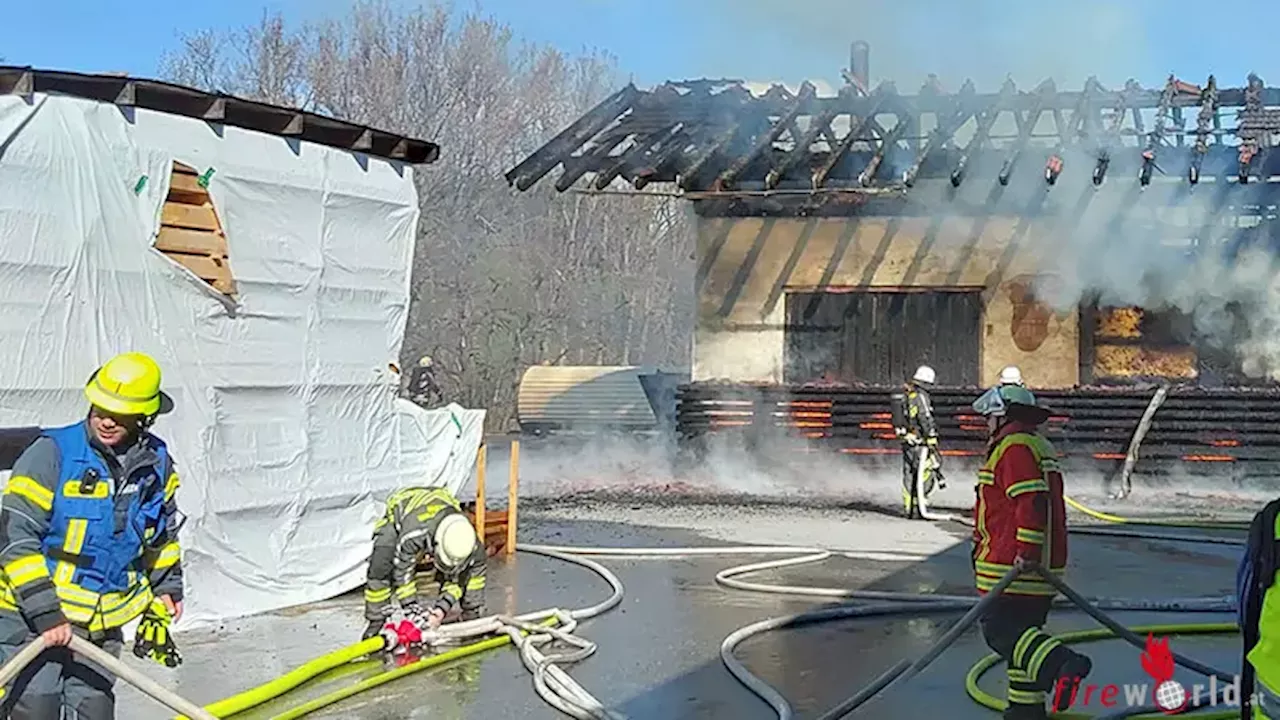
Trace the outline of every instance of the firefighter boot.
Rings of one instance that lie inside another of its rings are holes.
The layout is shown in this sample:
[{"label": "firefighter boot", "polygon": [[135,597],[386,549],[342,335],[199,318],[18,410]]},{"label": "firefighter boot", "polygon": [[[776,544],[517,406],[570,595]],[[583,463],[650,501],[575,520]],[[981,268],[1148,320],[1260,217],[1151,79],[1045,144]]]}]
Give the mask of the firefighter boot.
[{"label": "firefighter boot", "polygon": [[1062,712],[1067,710],[1075,700],[1075,696],[1084,679],[1092,670],[1092,659],[1063,646],[1054,649],[1053,654],[1061,653],[1062,657],[1051,676],[1052,685],[1048,691],[1050,703],[1053,712]]},{"label": "firefighter boot", "polygon": [[1048,715],[1043,705],[1019,704],[1010,703],[1002,716],[1002,720],[1048,720]]}]

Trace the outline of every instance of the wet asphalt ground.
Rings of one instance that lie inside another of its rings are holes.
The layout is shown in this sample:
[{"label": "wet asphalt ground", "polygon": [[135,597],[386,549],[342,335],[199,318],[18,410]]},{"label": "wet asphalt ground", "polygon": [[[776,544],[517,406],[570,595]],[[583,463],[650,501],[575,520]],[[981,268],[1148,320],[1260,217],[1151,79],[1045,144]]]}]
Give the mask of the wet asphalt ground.
[{"label": "wet asphalt ground", "polygon": [[[596,655],[567,670],[602,701],[629,718],[767,720],[776,714],[725,671],[718,655],[722,639],[741,626],[772,616],[822,608],[824,601],[723,589],[712,580],[718,570],[767,557],[738,557],[688,559],[601,559],[627,587],[624,602],[606,615],[583,624],[578,632],[600,644]],[[751,576],[755,581],[913,592],[972,594],[967,527],[956,524],[909,521],[867,510],[758,505],[711,505],[579,500],[522,512],[521,542],[573,545],[649,547],[738,543],[818,545],[843,549],[907,551],[928,557],[908,563],[831,558],[824,563]],[[747,641],[737,653],[749,668],[783,692],[801,718],[812,717],[848,697],[900,659],[918,657],[959,615],[897,617],[838,622],[779,631]],[[186,663],[173,672],[138,662],[150,675],[195,702],[206,704],[269,680],[321,654],[356,641],[363,626],[358,593],[323,603],[228,623],[221,628],[178,636]],[[541,702],[515,652],[507,646],[453,666],[414,674],[327,708],[311,717],[381,720],[413,718],[490,720],[563,717]],[[1068,581],[1087,596],[1146,598],[1222,597],[1233,593],[1238,546],[1074,535]],[[862,707],[850,717],[882,718],[941,717],[958,719],[999,717],[965,697],[963,679],[970,665],[988,652],[975,627],[922,674]],[[605,599],[609,588],[588,570],[543,557],[520,554],[513,560],[497,558],[491,564],[488,599],[491,612],[517,613],[550,607],[579,608]],[[1095,660],[1094,680],[1099,683],[1149,682],[1135,649],[1111,639],[1084,647]],[[354,666],[236,718],[268,718],[289,707],[380,672],[375,663]],[[1239,669],[1237,635],[1175,638],[1171,647],[1231,673]],[[172,716],[130,688],[120,686],[120,717],[147,720]],[[1124,624],[1232,621],[1230,614],[1120,613]],[[1096,626],[1082,613],[1060,612],[1050,619],[1052,631]],[[1002,697],[1003,675],[998,669],[982,685]],[[1197,680],[1179,670],[1188,687]]]}]

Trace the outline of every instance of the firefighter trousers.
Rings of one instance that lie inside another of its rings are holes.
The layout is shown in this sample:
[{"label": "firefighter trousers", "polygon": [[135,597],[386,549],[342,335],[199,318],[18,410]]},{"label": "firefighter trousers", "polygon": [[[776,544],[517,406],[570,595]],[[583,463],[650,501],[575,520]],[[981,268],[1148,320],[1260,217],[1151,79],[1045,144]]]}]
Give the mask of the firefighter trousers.
[{"label": "firefighter trousers", "polygon": [[[0,704],[0,717],[9,720],[56,720],[61,717],[77,720],[115,720],[114,676],[104,668],[73,653],[64,647],[46,649],[7,686]],[[20,614],[0,609],[0,664],[6,663],[35,637]],[[122,633],[117,627],[93,642],[115,657],[119,657],[122,649]],[[72,626],[75,633],[83,638],[88,636],[84,629]]]},{"label": "firefighter trousers", "polygon": [[1046,718],[1044,707],[1046,696],[1051,691],[1063,698],[1049,697],[1062,710],[1067,706],[1058,703],[1069,701],[1074,683],[1058,683],[1058,678],[1068,661],[1082,657],[1042,630],[1052,603],[1052,598],[1005,595],[996,600],[981,619],[981,630],[987,645],[1007,663],[1009,708],[1005,714],[1006,718]]},{"label": "firefighter trousers", "polygon": [[905,442],[901,445],[903,464],[903,478],[902,497],[905,515],[909,518],[917,518],[919,512],[916,485],[919,477],[921,459],[920,446]]}]

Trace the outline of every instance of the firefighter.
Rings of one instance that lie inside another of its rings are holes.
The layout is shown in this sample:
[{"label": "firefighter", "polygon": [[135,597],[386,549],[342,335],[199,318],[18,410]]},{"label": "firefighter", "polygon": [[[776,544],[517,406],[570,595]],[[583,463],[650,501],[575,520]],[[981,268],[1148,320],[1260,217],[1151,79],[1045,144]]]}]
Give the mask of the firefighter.
[{"label": "firefighter", "polygon": [[903,478],[902,497],[906,516],[913,519],[921,516],[919,502],[921,496],[927,498],[937,488],[945,487],[938,450],[938,438],[929,389],[936,381],[936,373],[932,367],[922,364],[905,385],[902,393],[896,393],[892,398],[893,421],[895,433],[901,444],[903,461]]},{"label": "firefighter", "polygon": [[157,416],[172,409],[172,401],[161,390],[161,370],[151,357],[131,351],[114,357],[94,372],[83,390],[90,404],[87,417],[76,424],[45,430],[17,459],[0,504],[0,659],[6,662],[38,635],[50,646],[5,691],[0,716],[17,720],[72,717],[84,720],[114,719],[114,676],[96,664],[71,653],[67,647],[74,633],[118,657],[123,644],[122,626],[140,616],[133,652],[173,668],[181,662],[167,625],[182,615],[183,583],[177,534],[180,525],[175,496],[179,480],[165,442],[149,431]]},{"label": "firefighter", "polygon": [[999,377],[999,385],[1014,385],[1024,387],[1026,386],[1019,368],[1015,366],[1006,366],[1001,371]]},{"label": "firefighter", "polygon": [[[1243,670],[1241,680],[1241,719],[1246,720],[1253,717],[1280,720],[1280,592],[1276,591],[1280,561],[1280,503],[1280,499],[1269,502],[1255,517],[1251,525],[1247,546],[1240,562],[1237,574],[1238,618],[1243,640]],[[1258,715],[1252,714],[1254,702]]]},{"label": "firefighter", "polygon": [[1009,720],[1046,719],[1045,700],[1048,692],[1054,712],[1068,708],[1080,681],[1092,670],[1091,661],[1042,631],[1056,590],[1037,573],[1038,569],[1063,574],[1067,559],[1067,530],[1062,478],[1055,449],[1037,430],[1050,416],[1028,389],[1015,385],[1000,385],[985,392],[972,407],[987,419],[990,439],[976,489],[973,558],[976,585],[980,594],[985,594],[1013,567],[1025,570],[981,618],[981,628],[987,644],[1007,662],[1010,701],[1003,717]]},{"label": "firefighter", "polygon": [[433,406],[443,399],[443,394],[435,377],[434,362],[428,354],[419,359],[417,366],[411,373],[408,390],[410,400],[421,407],[426,408]]},{"label": "firefighter", "polygon": [[[365,594],[365,614],[368,624],[362,639],[368,639],[378,634],[391,614],[393,597],[398,603],[404,615],[424,630],[436,629],[454,609],[460,610],[462,620],[476,619],[483,614],[486,570],[486,554],[484,546],[456,498],[444,488],[417,488],[400,489],[387,499],[385,513],[375,526]],[[429,557],[435,570],[435,580],[440,586],[437,598],[426,608],[419,601],[416,580],[418,563]]]}]

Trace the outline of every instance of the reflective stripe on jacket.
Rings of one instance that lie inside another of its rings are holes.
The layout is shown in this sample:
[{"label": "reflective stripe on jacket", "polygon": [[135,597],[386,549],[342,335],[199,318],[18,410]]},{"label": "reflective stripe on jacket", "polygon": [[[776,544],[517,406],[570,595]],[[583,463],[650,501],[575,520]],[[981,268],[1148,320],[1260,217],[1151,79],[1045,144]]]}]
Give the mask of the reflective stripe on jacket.
[{"label": "reflective stripe on jacket", "polygon": [[[977,476],[973,555],[976,586],[980,593],[988,592],[1012,568],[1019,554],[1038,559],[1042,566],[1059,575],[1064,572],[1067,560],[1067,538],[1062,479],[1055,448],[1029,426],[1009,422],[994,438],[985,462]],[[1012,595],[1055,596],[1056,592],[1052,585],[1035,575],[1025,575],[1014,581],[1005,592]],[[1045,498],[1047,503],[1038,503],[1036,498]]]}]

